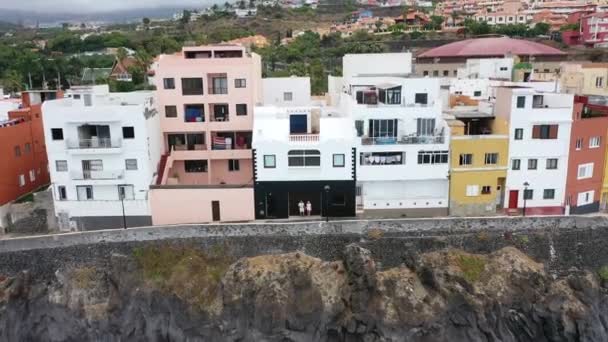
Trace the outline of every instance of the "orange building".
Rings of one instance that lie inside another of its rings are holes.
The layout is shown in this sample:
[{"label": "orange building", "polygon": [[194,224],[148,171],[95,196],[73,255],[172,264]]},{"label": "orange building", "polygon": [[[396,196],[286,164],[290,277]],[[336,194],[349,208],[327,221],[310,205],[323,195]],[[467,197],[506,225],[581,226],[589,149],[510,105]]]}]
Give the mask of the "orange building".
[{"label": "orange building", "polygon": [[41,110],[41,103],[47,100],[63,96],[62,92],[57,90],[49,91],[32,91],[23,93],[20,109],[9,111],[7,120],[0,121],[0,154],[2,162],[0,169],[0,206],[4,205],[49,183],[50,181],[47,165],[47,159]]}]

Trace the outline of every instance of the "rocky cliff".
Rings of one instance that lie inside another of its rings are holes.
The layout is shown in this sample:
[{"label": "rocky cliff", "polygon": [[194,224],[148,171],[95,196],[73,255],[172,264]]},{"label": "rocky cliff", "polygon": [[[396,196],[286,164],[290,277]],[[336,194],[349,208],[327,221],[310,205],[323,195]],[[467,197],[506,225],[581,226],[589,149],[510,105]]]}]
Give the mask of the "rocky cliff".
[{"label": "rocky cliff", "polygon": [[408,255],[398,267],[384,268],[373,259],[370,251],[353,243],[344,248],[340,260],[324,261],[299,252],[234,259],[220,248],[204,251],[196,247],[170,245],[138,248],[131,255],[113,254],[106,266],[89,265],[85,262],[64,266],[45,279],[24,270],[9,277],[0,277],[0,341],[371,341],[608,341],[608,305],[606,291],[608,274],[572,269],[567,277],[558,277],[548,274],[544,267],[513,247],[506,247],[489,254],[473,254],[453,249]]}]

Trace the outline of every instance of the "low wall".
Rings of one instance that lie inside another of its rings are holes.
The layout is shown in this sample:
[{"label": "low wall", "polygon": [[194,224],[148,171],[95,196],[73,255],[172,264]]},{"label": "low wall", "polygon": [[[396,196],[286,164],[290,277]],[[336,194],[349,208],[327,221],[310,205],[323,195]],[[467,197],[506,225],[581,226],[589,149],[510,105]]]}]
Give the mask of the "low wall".
[{"label": "low wall", "polygon": [[99,267],[109,266],[110,256],[115,253],[132,255],[135,249],[147,245],[162,244],[195,245],[205,250],[220,247],[225,249],[235,257],[239,257],[300,251],[325,260],[336,260],[345,246],[351,243],[357,243],[370,250],[384,268],[400,265],[416,254],[451,247],[478,253],[488,253],[508,245],[513,245],[544,264],[554,272],[566,272],[572,267],[596,269],[608,264],[608,219],[601,217],[551,217],[450,219],[417,219],[288,223],[225,224],[217,225],[182,225],[85,232],[56,235],[0,240],[0,275],[11,275],[27,268],[34,277],[54,277],[55,270],[67,264],[93,264]]}]

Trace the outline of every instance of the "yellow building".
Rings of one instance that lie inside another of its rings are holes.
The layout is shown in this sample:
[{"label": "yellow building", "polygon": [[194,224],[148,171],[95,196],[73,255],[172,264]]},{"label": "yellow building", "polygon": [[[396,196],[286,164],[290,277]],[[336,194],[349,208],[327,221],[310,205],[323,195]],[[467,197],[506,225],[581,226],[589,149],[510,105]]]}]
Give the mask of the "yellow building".
[{"label": "yellow building", "polygon": [[608,96],[608,63],[564,63],[561,68],[560,81],[560,85],[563,92],[572,94],[585,95],[593,95]]},{"label": "yellow building", "polygon": [[480,111],[478,107],[468,106],[468,108],[456,108],[446,112],[451,131],[450,149],[451,153],[450,168],[450,215],[457,216],[476,216],[493,215],[497,213],[497,208],[501,208],[504,200],[504,188],[508,164],[508,125],[503,122],[497,122],[491,111]]},{"label": "yellow building", "polygon": [[608,150],[607,148],[606,153],[605,163],[603,171],[603,179],[602,192],[600,200],[600,211],[604,211],[608,210]]}]

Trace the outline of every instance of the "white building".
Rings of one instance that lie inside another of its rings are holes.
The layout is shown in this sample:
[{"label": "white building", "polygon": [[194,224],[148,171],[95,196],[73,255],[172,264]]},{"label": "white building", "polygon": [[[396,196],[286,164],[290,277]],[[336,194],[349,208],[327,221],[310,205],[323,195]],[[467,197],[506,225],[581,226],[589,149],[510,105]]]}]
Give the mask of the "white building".
[{"label": "white building", "polygon": [[503,87],[497,89],[495,112],[498,124],[509,125],[509,148],[510,164],[507,174],[505,207],[510,212],[516,212],[527,206],[526,214],[563,214],[568,162],[568,154],[572,123],[573,95],[565,94],[540,92],[530,88],[514,87]]},{"label": "white building", "polygon": [[343,62],[343,78],[330,78],[329,85],[331,102],[339,105],[342,111],[349,115],[357,137],[355,141],[357,170],[357,204],[366,216],[388,217],[446,215],[448,206],[449,134],[447,125],[442,118],[442,106],[440,98],[440,81],[436,78],[409,78],[412,72],[410,53],[345,55]]},{"label": "white building", "polygon": [[153,104],[153,98],[151,92],[110,93],[107,86],[74,88],[65,99],[45,102],[42,109],[45,135],[54,200],[54,205],[60,228],[64,230],[83,230],[109,228],[122,228],[125,220],[128,227],[150,225],[151,219],[147,196],[148,187],[154,180],[161,152],[159,118]]},{"label": "white building", "polygon": [[263,79],[265,105],[256,107],[254,113],[254,131],[253,135],[255,186],[256,218],[285,218],[299,215],[299,202],[311,202],[312,215],[355,217],[355,196],[354,133],[351,120],[334,108],[310,104],[310,78],[289,78],[280,79],[275,78]]},{"label": "white building", "polygon": [[458,69],[457,74],[458,78],[477,79],[494,79],[510,81],[512,77],[514,62],[513,58],[486,58],[482,59],[467,59],[465,67]]}]

